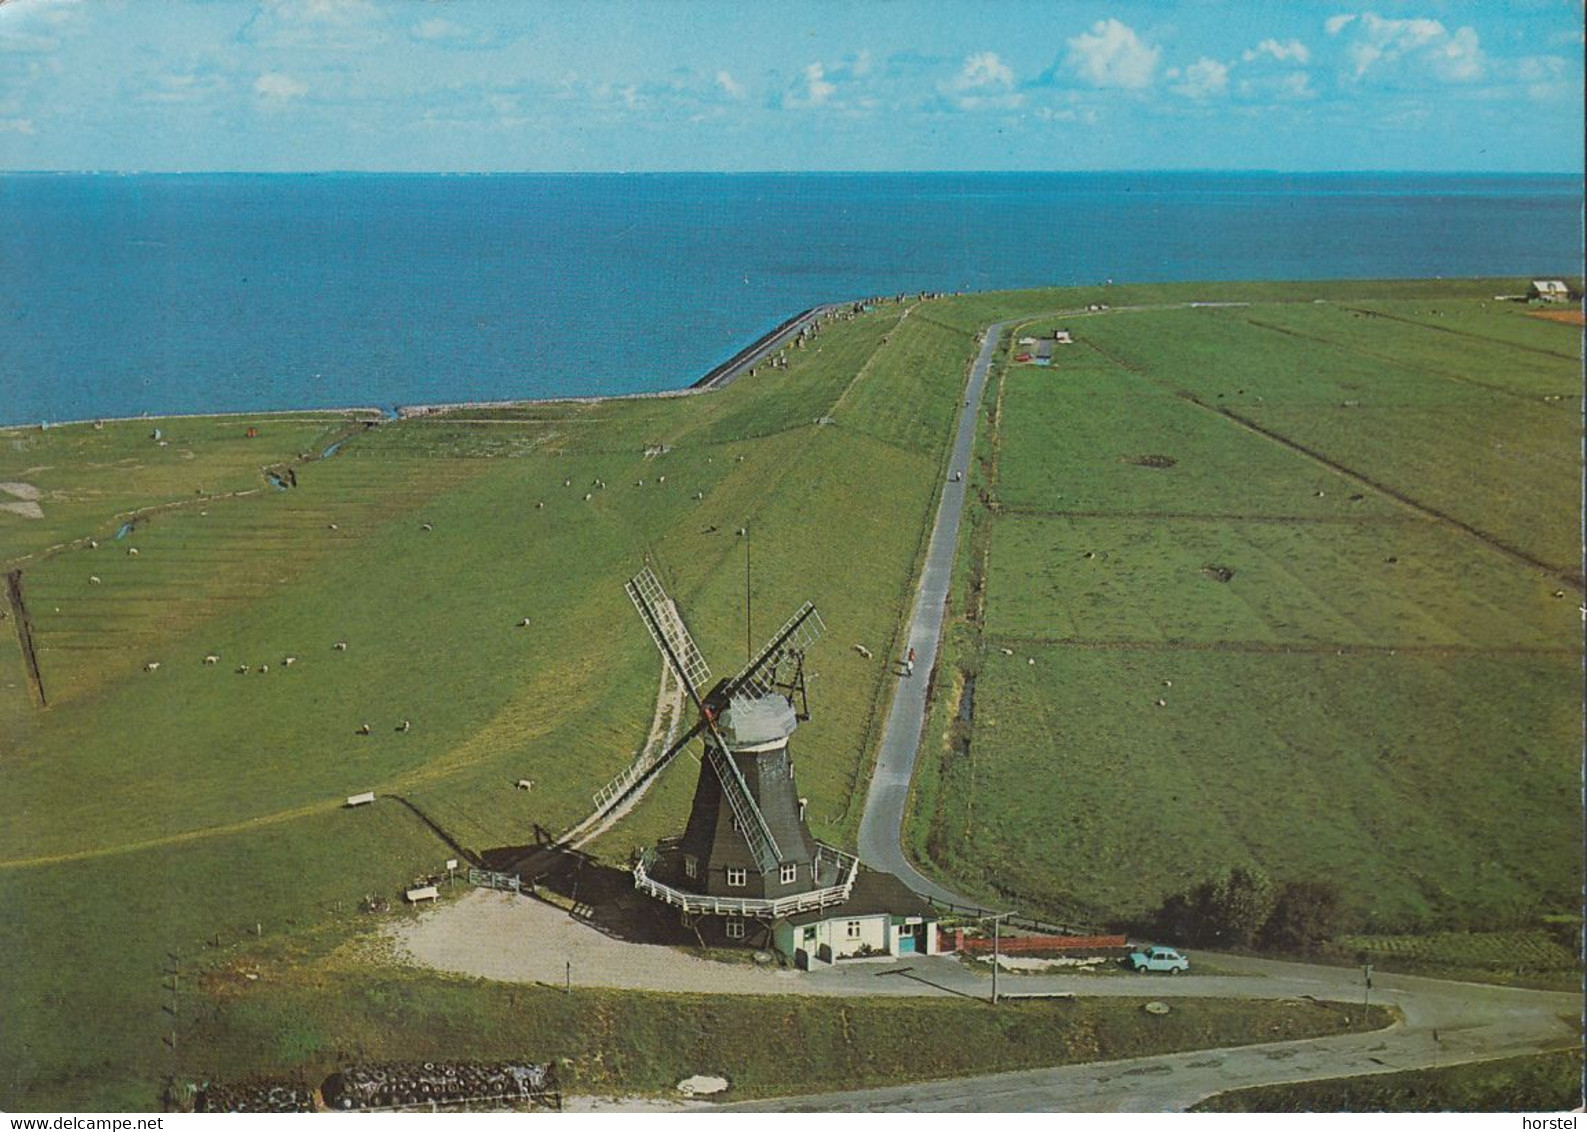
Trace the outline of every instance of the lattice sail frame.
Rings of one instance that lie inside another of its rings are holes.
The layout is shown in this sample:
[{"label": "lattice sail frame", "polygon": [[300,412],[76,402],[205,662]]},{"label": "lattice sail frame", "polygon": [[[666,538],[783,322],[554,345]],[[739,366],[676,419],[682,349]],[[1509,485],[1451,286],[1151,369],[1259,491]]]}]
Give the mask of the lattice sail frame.
[{"label": "lattice sail frame", "polygon": [[685,626],[675,604],[666,593],[650,568],[646,567],[626,584],[625,588],[662,655],[673,657],[682,668],[680,673],[692,698],[698,700],[707,687],[711,671],[701,652]]}]

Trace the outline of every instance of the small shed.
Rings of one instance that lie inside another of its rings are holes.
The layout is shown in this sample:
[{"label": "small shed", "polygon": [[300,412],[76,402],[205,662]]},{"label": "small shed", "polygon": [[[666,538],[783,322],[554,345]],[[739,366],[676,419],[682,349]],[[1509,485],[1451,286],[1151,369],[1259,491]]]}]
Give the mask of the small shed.
[{"label": "small shed", "polygon": [[1568,302],[1573,297],[1569,288],[1565,282],[1560,280],[1533,280],[1528,292],[1529,299],[1547,302]]}]

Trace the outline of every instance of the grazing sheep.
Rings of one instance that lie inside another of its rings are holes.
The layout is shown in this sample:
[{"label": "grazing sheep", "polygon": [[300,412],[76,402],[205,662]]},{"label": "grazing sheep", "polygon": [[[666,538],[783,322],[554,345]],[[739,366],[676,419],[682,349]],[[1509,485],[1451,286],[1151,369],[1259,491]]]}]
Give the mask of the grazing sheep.
[{"label": "grazing sheep", "polygon": [[247,664],[241,664],[235,670],[237,674],[248,674],[251,670],[251,666]]},{"label": "grazing sheep", "polygon": [[742,537],[747,535],[747,528],[741,527],[736,530],[736,536]]},{"label": "grazing sheep", "polygon": [[95,575],[89,575],[89,583],[95,585],[101,584],[101,579]]},{"label": "grazing sheep", "polygon": [[282,665],[288,667],[294,664],[297,659],[295,656],[285,656],[282,661]]},{"label": "grazing sheep", "polygon": [[1172,680],[1163,680],[1163,686],[1171,688],[1173,684]]},{"label": "grazing sheep", "polygon": [[1004,647],[999,649],[1004,656],[1013,656],[1015,651],[1010,648]]},{"label": "grazing sheep", "polygon": [[1156,706],[1162,707],[1166,706],[1166,699],[1158,698],[1155,702]]},{"label": "grazing sheep", "polygon": [[1095,558],[1095,552],[1091,551],[1087,551],[1083,553],[1083,558],[1089,560]]},{"label": "grazing sheep", "polygon": [[873,658],[870,650],[863,645],[856,643],[853,647],[862,657],[868,660]]},{"label": "grazing sheep", "polygon": [[519,779],[516,784],[517,788],[521,790],[530,791],[534,789],[535,784],[533,780],[525,779]]},{"label": "grazing sheep", "polygon": [[129,547],[126,554],[130,557],[134,557],[139,555],[139,550],[135,547]]},{"label": "grazing sheep", "polygon": [[698,492],[697,490],[693,497],[696,501],[703,500],[703,492]]},{"label": "grazing sheep", "polygon": [[635,486],[641,488],[644,486],[645,480],[641,479],[636,482]]},{"label": "grazing sheep", "polygon": [[523,628],[530,626],[530,619],[527,617],[523,617],[517,624],[518,627]]},{"label": "grazing sheep", "polygon": [[405,719],[396,729],[398,733],[407,733],[411,728],[411,722]]},{"label": "grazing sheep", "polygon": [[88,547],[91,549],[97,549],[99,545],[97,540],[91,539],[88,542]]},{"label": "grazing sheep", "polygon": [[571,478],[565,478],[563,486],[566,488],[571,486]]},{"label": "grazing sheep", "polygon": [[433,527],[431,523],[427,522],[421,524],[421,530],[427,532],[432,531]]},{"label": "grazing sheep", "polygon": [[1035,658],[1028,658],[1027,663],[1031,666],[1035,666],[1036,662]]},{"label": "grazing sheep", "polygon": [[666,476],[664,475],[659,476],[657,481],[658,485],[664,485],[666,481]]},{"label": "grazing sheep", "polygon": [[269,670],[268,664],[262,664],[259,669],[260,674],[268,674]]},{"label": "grazing sheep", "polygon": [[371,726],[367,723],[362,723],[355,733],[362,736],[367,736],[371,734]]},{"label": "grazing sheep", "polygon": [[162,663],[158,661],[149,661],[144,667],[145,672],[153,672],[158,670]]},{"label": "grazing sheep", "polygon": [[592,493],[585,493],[583,497],[583,501],[590,501],[592,497]]},{"label": "grazing sheep", "polygon": [[1315,498],[1324,498],[1326,495],[1325,491],[1319,490],[1315,492]]},{"label": "grazing sheep", "polygon": [[338,641],[333,646],[333,651],[347,651],[347,642],[343,641]]},{"label": "grazing sheep", "polygon": [[338,524],[333,523],[327,524],[327,529],[331,531],[335,531],[339,530]]},{"label": "grazing sheep", "polygon": [[1553,592],[1552,596],[1557,599],[1566,597],[1564,590],[1557,590]]},{"label": "grazing sheep", "polygon": [[220,657],[218,654],[208,654],[203,659],[203,663],[206,665],[213,665],[218,664]]},{"label": "grazing sheep", "polygon": [[537,510],[545,508],[543,501],[537,501],[535,505]]}]

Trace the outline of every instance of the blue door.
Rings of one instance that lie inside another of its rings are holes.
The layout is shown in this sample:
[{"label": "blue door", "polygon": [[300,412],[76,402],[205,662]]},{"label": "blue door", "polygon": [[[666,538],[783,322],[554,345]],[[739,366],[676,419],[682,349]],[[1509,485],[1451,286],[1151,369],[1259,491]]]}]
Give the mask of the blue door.
[{"label": "blue door", "polygon": [[903,925],[898,928],[898,954],[912,954],[917,952],[916,936],[917,926]]}]

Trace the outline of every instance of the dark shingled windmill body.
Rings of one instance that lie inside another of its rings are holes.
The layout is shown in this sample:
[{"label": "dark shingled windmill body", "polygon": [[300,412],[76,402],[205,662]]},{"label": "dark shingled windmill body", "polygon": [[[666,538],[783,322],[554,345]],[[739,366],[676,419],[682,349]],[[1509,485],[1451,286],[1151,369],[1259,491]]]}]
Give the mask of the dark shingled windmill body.
[{"label": "dark shingled windmill body", "polygon": [[635,885],[653,897],[679,908],[686,917],[726,917],[723,934],[729,939],[746,939],[746,921],[772,922],[844,903],[851,895],[859,867],[857,858],[816,841],[807,829],[788,744],[799,722],[808,718],[804,670],[805,655],[824,629],[816,608],[807,601],[740,672],[706,689],[711,672],[672,602],[648,567],[628,583],[627,591],[651,635],[697,708],[698,720],[674,751],[698,736],[704,741],[704,757],[685,832],[645,853],[634,869]]}]

